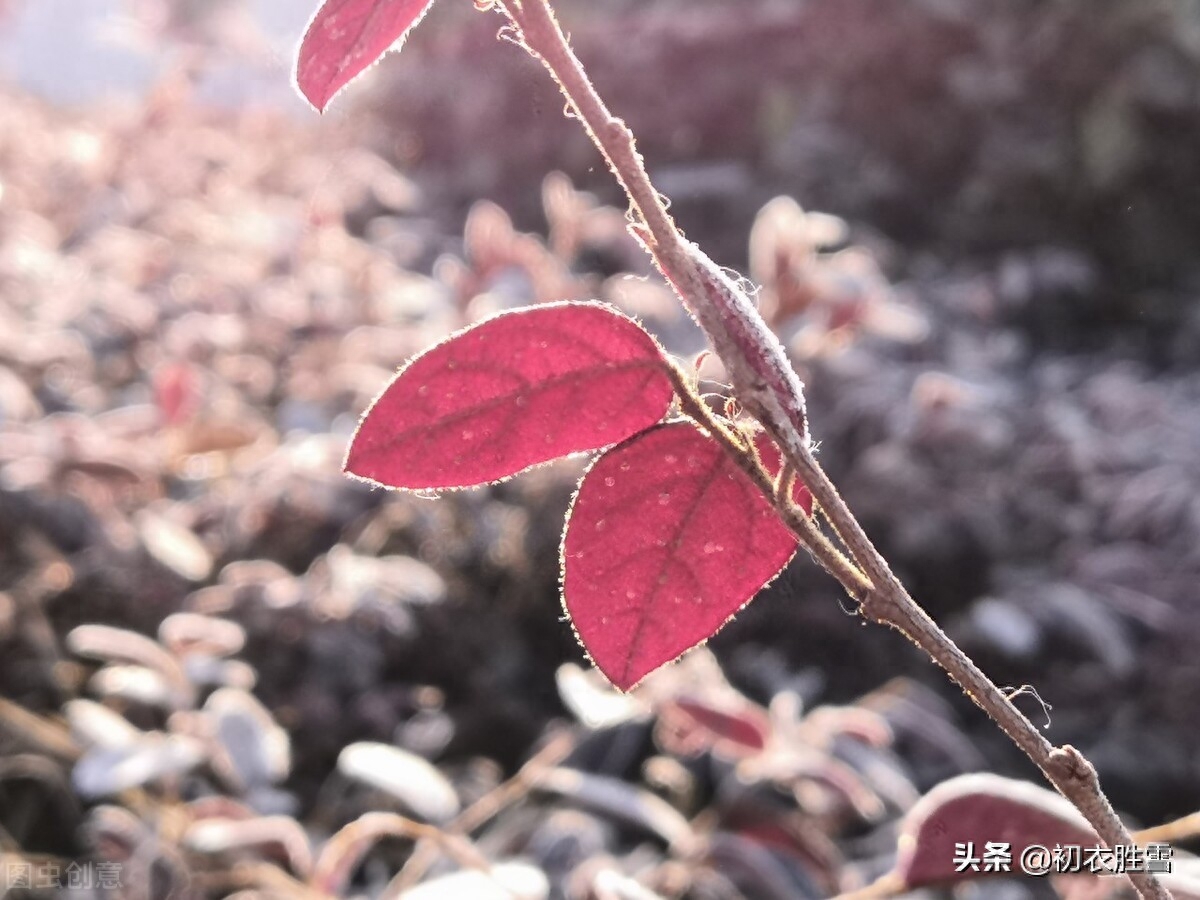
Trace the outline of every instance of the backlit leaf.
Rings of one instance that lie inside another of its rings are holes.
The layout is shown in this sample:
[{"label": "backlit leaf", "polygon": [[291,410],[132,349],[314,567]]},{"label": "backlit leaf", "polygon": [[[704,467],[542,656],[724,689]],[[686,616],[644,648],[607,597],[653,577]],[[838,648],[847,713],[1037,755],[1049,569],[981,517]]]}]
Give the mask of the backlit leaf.
[{"label": "backlit leaf", "polygon": [[564,602],[578,637],[601,671],[619,688],[630,689],[648,673],[713,635],[788,563],[798,544],[762,493],[719,444],[689,422],[675,422],[644,432],[601,456],[584,477],[571,509],[562,549]]},{"label": "backlit leaf", "polygon": [[306,99],[319,111],[324,111],[332,97],[354,78],[375,62],[389,49],[399,45],[432,4],[432,0],[326,0],[309,23],[299,48],[295,76],[297,86]]},{"label": "backlit leaf", "polygon": [[394,379],[366,413],[349,450],[345,465],[347,472],[382,485],[415,490],[461,487],[493,482],[552,459],[613,444],[655,424],[666,414],[674,394],[661,349],[639,325],[605,305],[563,302],[503,313],[459,332],[413,359]]}]

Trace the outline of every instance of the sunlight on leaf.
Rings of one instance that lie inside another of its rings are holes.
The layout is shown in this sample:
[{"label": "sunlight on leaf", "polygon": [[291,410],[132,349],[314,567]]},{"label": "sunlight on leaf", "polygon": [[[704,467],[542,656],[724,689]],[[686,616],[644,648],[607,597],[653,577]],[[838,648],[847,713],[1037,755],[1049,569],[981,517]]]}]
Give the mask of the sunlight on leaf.
[{"label": "sunlight on leaf", "polygon": [[394,379],[366,413],[349,450],[345,466],[348,472],[381,485],[414,490],[442,489],[490,483],[552,459],[613,444],[654,425],[666,414],[674,393],[659,345],[635,322],[603,304],[563,303],[507,312],[467,328],[413,359]]},{"label": "sunlight on leaf", "polygon": [[713,635],[788,563],[798,544],[762,493],[719,444],[689,422],[675,422],[645,432],[600,457],[584,477],[572,507],[562,547],[564,602],[580,641],[603,673],[619,688],[628,690],[648,673]]},{"label": "sunlight on leaf", "polygon": [[296,85],[305,98],[319,111],[323,112],[330,101],[340,90],[393,47],[398,46],[431,6],[433,0],[326,0],[309,23],[298,52],[295,74]]}]

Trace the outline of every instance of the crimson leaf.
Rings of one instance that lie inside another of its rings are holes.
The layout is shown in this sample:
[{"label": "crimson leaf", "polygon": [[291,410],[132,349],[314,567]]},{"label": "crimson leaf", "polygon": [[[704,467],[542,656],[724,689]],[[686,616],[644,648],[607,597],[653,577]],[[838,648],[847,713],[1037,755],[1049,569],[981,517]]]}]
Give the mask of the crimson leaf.
[{"label": "crimson leaf", "polygon": [[659,422],[671,404],[673,389],[661,349],[637,323],[602,304],[564,302],[502,313],[459,332],[410,361],[368,409],[350,446],[345,463],[347,472],[381,485],[416,490],[462,487],[492,482],[558,457],[614,444]]},{"label": "crimson leaf", "polygon": [[629,690],[648,673],[710,637],[783,568],[798,544],[763,494],[718,443],[688,422],[672,422],[642,433],[601,456],[586,473],[572,505],[562,545],[564,603],[580,641],[602,672],[619,688]]},{"label": "crimson leaf", "polygon": [[432,0],[326,0],[309,23],[299,48],[295,74],[297,87],[316,109],[323,112],[332,98],[348,83],[377,60],[390,48],[399,45],[432,4]]}]

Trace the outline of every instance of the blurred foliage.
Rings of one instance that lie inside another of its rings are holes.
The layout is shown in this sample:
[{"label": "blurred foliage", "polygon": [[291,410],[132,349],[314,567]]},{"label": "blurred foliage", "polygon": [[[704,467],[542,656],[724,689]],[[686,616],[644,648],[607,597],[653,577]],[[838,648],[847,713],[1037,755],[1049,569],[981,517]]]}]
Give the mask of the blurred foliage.
[{"label": "blurred foliage", "polygon": [[[443,0],[402,57],[388,61],[326,120],[203,106],[196,85],[212,36],[193,5],[165,8],[195,50],[137,104],[67,113],[6,89],[0,113],[0,854],[133,853],[160,882],[199,873],[218,894],[241,862],[305,870],[308,850],[354,861],[354,889],[380,888],[409,858],[392,819],[361,818],[382,806],[450,811],[503,790],[505,772],[554,772],[539,793],[522,788],[476,832],[488,860],[533,857],[560,894],[641,897],[649,884],[670,896],[689,874],[699,897],[793,895],[867,883],[895,862],[895,830],[920,793],[952,773],[981,768],[1023,774],[1004,739],[902,640],[847,617],[834,586],[801,559],[712,644],[666,675],[664,692],[630,702],[558,663],[579,657],[557,606],[558,529],[578,463],[438,502],[370,492],[340,476],[339,464],[353,421],[398,363],[444,333],[502,308],[566,296],[604,298],[636,314],[678,354],[696,350],[697,334],[626,232],[614,188],[537,66],[494,37],[499,21]],[[1200,523],[1200,271],[1197,267],[1200,3],[947,0],[563,3],[563,14],[615,111],[628,117],[685,227],[761,283],[760,301],[805,379],[824,461],[913,592],[1000,683],[1035,683],[1052,704],[1052,737],[1084,749],[1121,809],[1155,822],[1200,803],[1196,704]],[[568,729],[569,769],[531,749]],[[676,853],[699,834],[704,857]]]},{"label": "blurred foliage", "polygon": [[[659,182],[690,234],[716,246],[720,260],[739,265],[745,248],[732,236],[746,231],[756,209],[779,192],[880,228],[906,246],[985,257],[1047,245],[1082,255],[1100,268],[1095,293],[1088,307],[1040,313],[1045,334],[1059,343],[1091,339],[1120,325],[1162,338],[1187,317],[1191,306],[1168,289],[1200,283],[1194,250],[1200,234],[1200,4],[1188,0],[1013,2],[945,0],[879,4],[870,0],[766,0],[698,5],[665,1],[648,4],[561,4],[578,51],[612,108],[631,124]],[[547,169],[558,168],[615,202],[616,193],[576,124],[558,115],[563,103],[533,62],[494,40],[498,19],[477,16],[450,23],[452,4],[441,4],[399,59],[386,62],[370,102],[388,124],[378,133],[382,152],[434,183],[445,198],[460,205],[481,194],[500,201],[524,222],[533,222],[532,190]]]}]

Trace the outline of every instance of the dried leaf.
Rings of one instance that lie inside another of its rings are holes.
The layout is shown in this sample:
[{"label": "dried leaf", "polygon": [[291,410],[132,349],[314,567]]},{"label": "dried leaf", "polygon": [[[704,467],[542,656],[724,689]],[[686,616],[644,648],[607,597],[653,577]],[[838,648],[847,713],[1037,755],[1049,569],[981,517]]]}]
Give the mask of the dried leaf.
[{"label": "dried leaf", "polygon": [[291,764],[290,740],[287,733],[276,723],[268,710],[251,693],[233,688],[221,688],[213,693],[204,704],[204,714],[212,720],[214,733],[223,752],[219,760],[213,760],[225,775],[245,789],[265,786],[287,778]]},{"label": "dried leaf", "polygon": [[189,681],[179,662],[159,644],[146,636],[128,630],[104,625],[88,624],[76,627],[66,636],[66,646],[75,654],[108,662],[128,662],[145,667],[161,674],[171,686],[174,696],[173,705],[180,708],[190,706],[194,699],[194,687]]},{"label": "dried leaf", "polygon": [[790,855],[777,854],[769,847],[737,834],[720,831],[710,836],[704,861],[711,867],[733,881],[745,896],[773,900],[813,900],[828,896],[828,892],[820,889],[812,876],[798,859]]},{"label": "dried leaf", "polygon": [[468,897],[474,900],[533,900],[545,900],[550,894],[549,881],[541,870],[523,862],[503,862],[493,866],[487,871],[462,871],[432,879],[401,894],[399,900],[457,900]]},{"label": "dried leaf", "polygon": [[189,826],[182,839],[183,846],[200,853],[214,854],[258,849],[264,850],[277,848],[287,860],[291,871],[304,878],[313,870],[312,851],[308,836],[302,826],[293,817],[277,815],[248,819],[218,818],[203,819]]},{"label": "dried leaf", "polygon": [[590,774],[567,768],[554,768],[539,775],[535,783],[538,790],[557,794],[585,808],[598,812],[655,835],[683,855],[695,844],[696,837],[687,819],[660,797],[615,778]]},{"label": "dried leaf", "polygon": [[63,708],[71,729],[71,736],[85,747],[98,747],[109,750],[133,746],[145,738],[146,733],[130,724],[127,720],[110,709],[92,700],[68,700]]},{"label": "dried leaf", "polygon": [[425,821],[436,823],[446,822],[458,814],[460,807],[459,799],[452,785],[435,767],[423,758],[396,747],[379,743],[361,742],[350,745],[343,749],[338,758],[338,770],[348,777],[382,791],[402,802],[407,809]]},{"label": "dried leaf", "polygon": [[[386,837],[413,839],[430,836],[436,829],[392,813],[368,812],[343,826],[324,843],[313,868],[309,883],[322,896],[343,896],[348,879],[377,842]],[[483,860],[464,837],[445,835],[445,843],[472,860]]]},{"label": "dried leaf", "polygon": [[572,663],[563,663],[556,672],[556,681],[560,697],[567,708],[588,728],[599,729],[613,726],[647,716],[649,708],[640,698],[620,693],[607,684],[594,670],[588,671]]},{"label": "dried leaf", "polygon": [[154,559],[184,579],[193,582],[203,582],[210,576],[213,566],[213,558],[204,543],[189,529],[164,517],[144,509],[136,517],[136,524],[145,549]]},{"label": "dried leaf", "polygon": [[167,680],[159,671],[136,665],[110,665],[102,668],[93,675],[88,684],[89,689],[98,696],[135,702],[148,706],[171,709],[178,706],[181,700]]},{"label": "dried leaf", "polygon": [[245,631],[240,625],[232,621],[193,613],[175,613],[166,617],[160,625],[158,631],[159,641],[179,656],[197,653],[209,656],[230,656],[240,652],[245,643]]},{"label": "dried leaf", "polygon": [[202,687],[227,687],[249,691],[253,689],[257,682],[257,674],[254,668],[239,660],[232,660],[196,654],[191,654],[184,659],[183,665],[188,678],[195,684]]},{"label": "dried leaf", "polygon": [[163,736],[155,733],[146,735],[145,739],[130,746],[110,748],[96,747],[83,756],[74,769],[72,778],[76,791],[85,798],[109,796],[162,778],[182,775],[200,763],[204,757],[204,747],[199,741],[184,735]]},{"label": "dried leaf", "polygon": [[613,869],[607,868],[596,872],[592,879],[591,888],[597,900],[666,900],[662,896],[643,886],[633,879],[625,876]]}]

